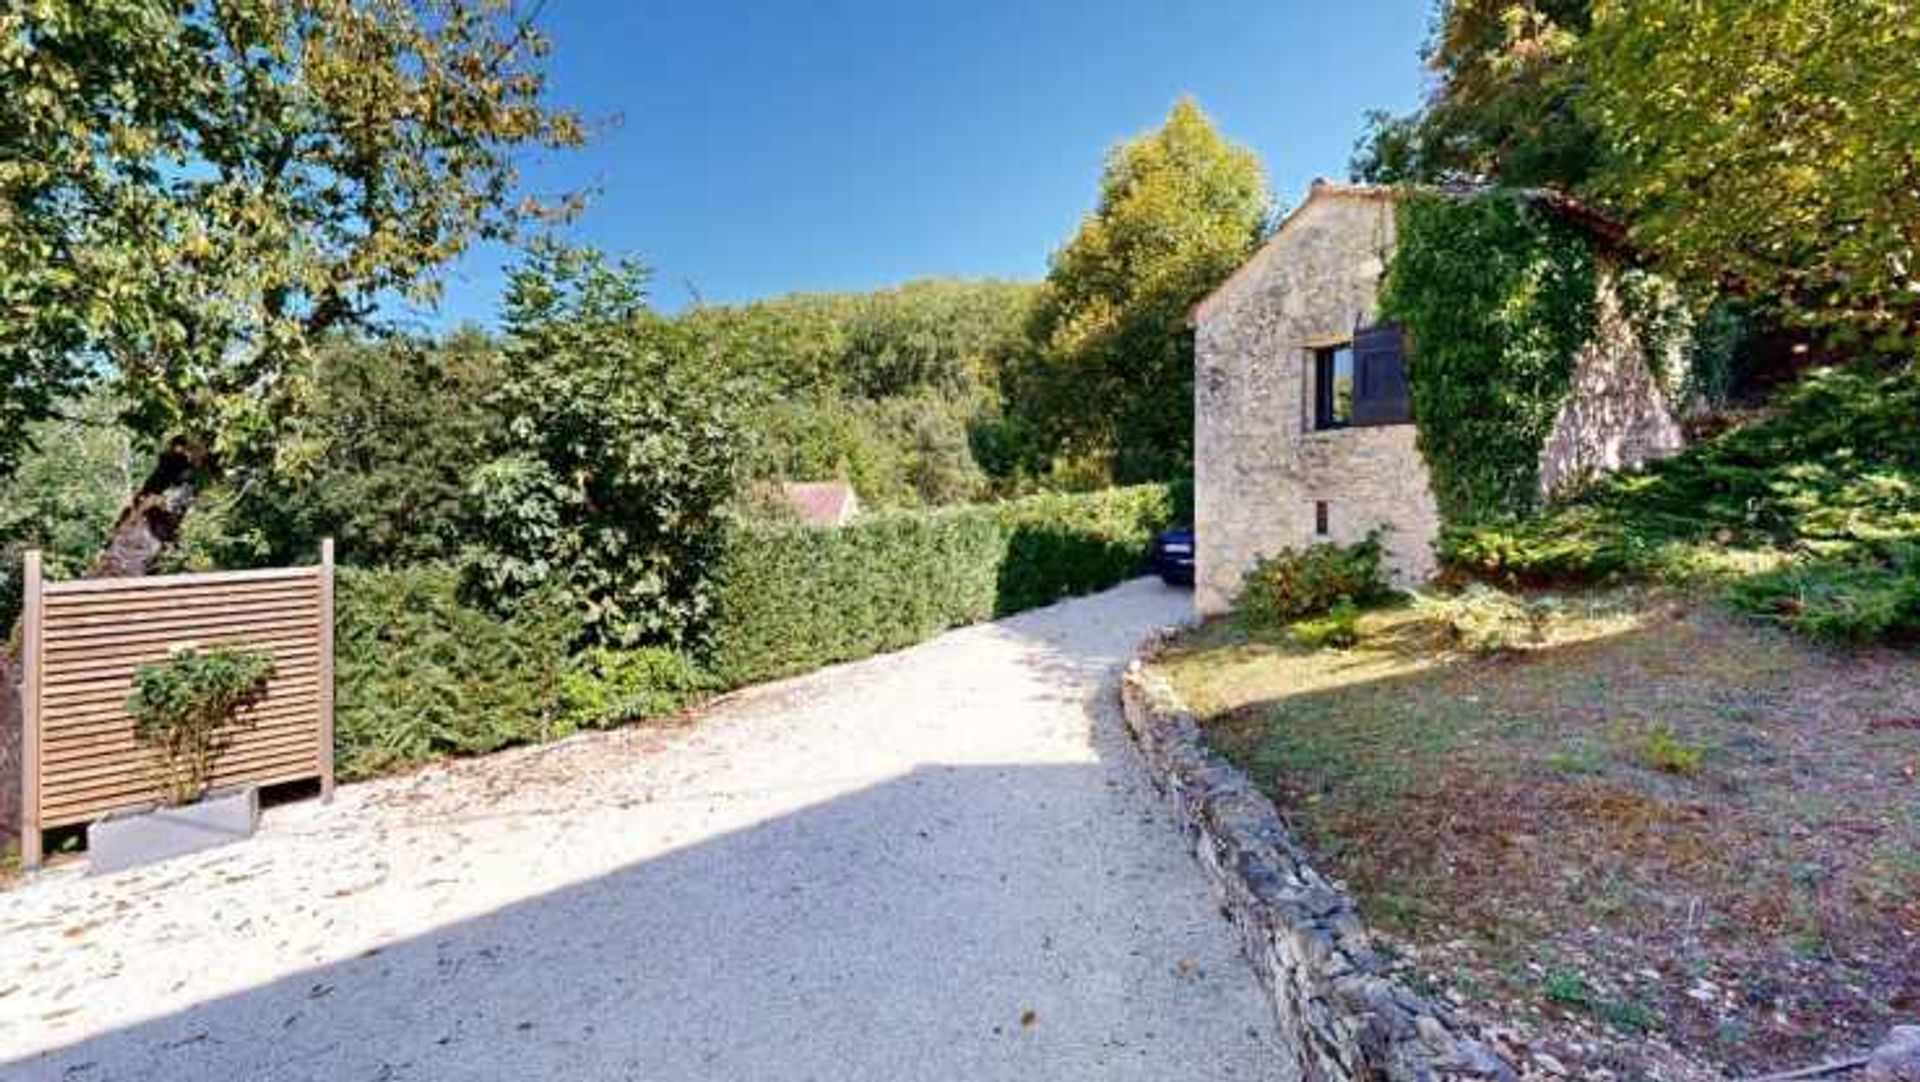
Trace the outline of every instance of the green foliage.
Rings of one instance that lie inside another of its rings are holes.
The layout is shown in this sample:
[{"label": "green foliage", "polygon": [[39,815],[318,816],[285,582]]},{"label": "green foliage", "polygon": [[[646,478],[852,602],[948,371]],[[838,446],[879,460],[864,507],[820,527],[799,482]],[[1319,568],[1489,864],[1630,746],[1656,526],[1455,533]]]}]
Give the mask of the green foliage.
[{"label": "green foliage", "polygon": [[1318,544],[1302,549],[1284,548],[1278,554],[1260,559],[1245,577],[1238,604],[1240,613],[1252,626],[1276,628],[1301,619],[1329,612],[1344,600],[1350,605],[1374,602],[1392,594],[1384,572],[1382,543],[1377,533],[1354,545]]},{"label": "green foliage", "polygon": [[1054,459],[1090,459],[1116,481],[1161,480],[1189,472],[1192,452],[1192,347],[1187,311],[1249,256],[1270,220],[1273,198],[1254,152],[1224,140],[1195,102],[1182,98],[1161,128],[1122,144],[1109,155],[1097,206],[1067,245],[1055,253],[1029,328],[1032,349],[1009,374],[1007,410],[1018,414],[1029,471],[1044,475]]},{"label": "green foliage", "polygon": [[[695,308],[676,321],[720,364],[743,377],[752,393],[744,427],[749,438],[742,458],[748,481],[846,479],[869,508],[960,503],[985,494],[989,460],[976,452],[971,433],[999,415],[999,373],[1006,357],[1017,349],[1036,287],[1019,283],[933,280],[862,294],[800,294],[740,306]],[[1010,464],[991,459],[996,472],[1010,472]]]},{"label": "green foliage", "polygon": [[462,601],[457,570],[429,566],[399,570],[341,570],[338,588],[336,766],[344,779],[374,776],[444,756],[481,754],[511,745],[554,740],[584,728],[602,728],[673,713],[711,691],[714,685],[685,654],[662,648],[573,650],[583,628],[581,617],[553,592],[530,595],[506,615]]},{"label": "green foliage", "polygon": [[525,598],[508,616],[461,601],[458,572],[448,568],[427,567],[388,571],[341,569],[337,586],[336,647],[336,768],[344,779],[368,777],[448,754],[478,754],[520,742],[553,738],[567,730],[558,705],[560,684],[570,668],[570,650],[583,629],[578,614],[548,594]]},{"label": "green foliage", "polygon": [[884,399],[822,397],[768,403],[750,421],[745,476],[766,481],[841,479],[851,482],[866,508],[932,506],[964,502],[984,494],[988,481],[969,448],[969,427],[980,406],[975,401],[952,399],[926,391]]},{"label": "green foliage", "polygon": [[735,306],[695,307],[677,320],[737,372],[753,377],[777,398],[820,395],[854,399],[880,399],[931,391],[945,397],[966,398],[994,383],[1003,355],[1019,341],[1036,286],[1002,281],[923,280],[867,293],[796,294]]},{"label": "green foliage", "polygon": [[1911,364],[1860,364],[1814,373],[1784,396],[1768,417],[1700,443],[1641,472],[1605,478],[1534,519],[1489,522],[1444,532],[1440,554],[1457,568],[1489,579],[1524,582],[1593,582],[1619,576],[1687,578],[1738,571],[1746,576],[1732,587],[1736,605],[1818,637],[1838,641],[1896,640],[1920,630],[1912,552],[1920,540],[1920,372]]},{"label": "green foliage", "polygon": [[463,558],[469,589],[497,607],[542,589],[584,613],[586,635],[605,645],[681,644],[706,620],[711,603],[708,579],[721,545],[720,511],[734,493],[739,390],[727,375],[708,364],[684,331],[646,309],[643,270],[628,264],[611,266],[595,253],[543,247],[513,271],[506,306],[506,371],[496,406],[507,420],[491,461],[475,473],[469,492],[474,505],[472,539]]},{"label": "green foliage", "polygon": [[569,146],[581,139],[577,121],[544,106],[543,39],[501,0],[420,0],[416,3],[102,0],[46,0],[0,13],[0,123],[9,148],[0,175],[0,301],[9,330],[0,343],[0,472],[11,471],[26,420],[42,417],[61,395],[101,377],[114,381],[140,434],[206,465],[265,447],[298,384],[299,359],[330,330],[366,320],[388,296],[431,300],[437,270],[477,238],[509,238],[528,218],[554,208],[515,198],[517,153],[529,145]]},{"label": "green foliage", "polygon": [[1472,583],[1456,594],[1442,597],[1423,597],[1420,604],[1422,609],[1446,628],[1450,638],[1457,646],[1478,654],[1495,654],[1515,651],[1538,645],[1544,641],[1547,623],[1553,612],[1551,604],[1527,599],[1481,583]]},{"label": "green foliage", "polygon": [[1360,610],[1350,597],[1340,596],[1322,617],[1299,620],[1292,625],[1291,632],[1299,642],[1311,649],[1349,649],[1360,644],[1361,634],[1358,625]]},{"label": "green foliage", "polygon": [[1102,589],[1140,573],[1151,535],[1170,520],[1170,496],[1163,486],[1142,486],[1079,496],[1043,495],[1005,503],[954,507],[916,513],[882,511],[835,530],[742,522],[730,530],[719,582],[719,605],[712,637],[712,669],[729,685],[767,679],[907,646],[947,629]]},{"label": "green foliage", "polygon": [[41,549],[45,573],[51,580],[74,578],[86,572],[106,541],[117,512],[136,483],[140,456],[124,428],[117,423],[118,403],[109,396],[97,393],[59,404],[57,417],[33,422],[28,432],[30,446],[13,475],[0,480],[0,637],[13,626],[21,603],[20,560],[26,549]]},{"label": "green foliage", "polygon": [[1559,408],[1570,390],[1575,354],[1594,332],[1597,273],[1590,239],[1517,193],[1495,192],[1471,198],[1413,194],[1399,208],[1397,248],[1380,298],[1384,318],[1402,323],[1412,344],[1408,375],[1419,444],[1444,521],[1460,525],[1533,510],[1538,500],[1538,459]]},{"label": "green foliage", "polygon": [[1654,770],[1685,777],[1692,777],[1699,773],[1704,763],[1706,749],[1682,741],[1668,726],[1661,724],[1650,730],[1641,743],[1640,756],[1643,763]]},{"label": "green foliage", "polygon": [[195,802],[206,792],[214,754],[237,719],[237,711],[260,696],[274,672],[273,658],[263,651],[229,648],[187,649],[173,653],[165,663],[141,665],[134,674],[134,692],[126,702],[136,740],[157,750],[160,780],[168,804],[181,805]]},{"label": "green foliage", "polygon": [[1355,179],[1376,183],[1483,180],[1518,186],[1553,185],[1567,190],[1581,185],[1604,156],[1604,145],[1581,108],[1587,81],[1579,43],[1590,21],[1588,0],[1453,0],[1440,4],[1426,52],[1427,63],[1438,75],[1439,87],[1420,110],[1401,118],[1377,111],[1367,114],[1368,127],[1356,146],[1351,168]]},{"label": "green foliage", "polygon": [[660,647],[646,647],[628,650],[593,648],[574,657],[558,686],[560,716],[571,726],[592,729],[608,728],[638,720],[660,717],[682,710],[716,687],[708,676],[694,661],[679,651]]},{"label": "green foliage", "polygon": [[1803,558],[1781,568],[1737,581],[1730,588],[1730,597],[1737,608],[1820,640],[1841,645],[1861,645],[1883,641],[1920,642],[1920,544],[1909,542],[1887,546],[1884,552],[1858,552],[1836,556]]},{"label": "green foliage", "polygon": [[[479,331],[460,331],[438,342],[398,337],[333,341],[317,351],[309,386],[281,429],[271,461],[231,469],[227,533],[257,538],[255,562],[286,563],[311,559],[322,537],[335,538],[342,561],[361,566],[396,566],[453,559],[462,545],[467,484],[504,421],[493,399],[504,379],[499,348]],[[233,554],[221,554],[214,562],[229,567],[244,561]],[[185,528],[221,509],[202,506]]]},{"label": "green foliage", "polygon": [[1913,78],[1914,58],[1920,55],[1920,22],[1902,4],[1797,0],[1760,4],[1731,0],[1601,0],[1581,54],[1592,81],[1585,105],[1612,151],[1595,185],[1630,214],[1636,240],[1676,277],[1711,289],[1733,284],[1787,316],[1879,349],[1911,349],[1920,339],[1920,305],[1914,293],[1920,258],[1920,193],[1913,149],[1920,144],[1920,82]]}]

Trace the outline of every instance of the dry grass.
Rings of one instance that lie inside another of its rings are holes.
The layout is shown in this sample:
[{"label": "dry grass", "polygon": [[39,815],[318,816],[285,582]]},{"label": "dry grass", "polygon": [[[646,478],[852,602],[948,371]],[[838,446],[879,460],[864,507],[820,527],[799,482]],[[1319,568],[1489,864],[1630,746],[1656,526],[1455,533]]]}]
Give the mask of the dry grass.
[{"label": "dry grass", "polygon": [[1372,921],[1419,956],[1419,975],[1439,993],[1495,1018],[1521,1017],[1555,1057],[1621,1078],[1675,1076],[1669,1055],[1741,1071],[1795,1065],[1875,1041],[1890,1024],[1920,1016],[1920,659],[1906,653],[1832,654],[1675,594],[1630,591],[1562,599],[1540,647],[1481,659],[1457,652],[1434,617],[1412,607],[1367,613],[1358,648],[1317,652],[1220,621],[1193,632],[1163,662],[1220,747],[1274,794],[1307,843],[1358,892]]}]

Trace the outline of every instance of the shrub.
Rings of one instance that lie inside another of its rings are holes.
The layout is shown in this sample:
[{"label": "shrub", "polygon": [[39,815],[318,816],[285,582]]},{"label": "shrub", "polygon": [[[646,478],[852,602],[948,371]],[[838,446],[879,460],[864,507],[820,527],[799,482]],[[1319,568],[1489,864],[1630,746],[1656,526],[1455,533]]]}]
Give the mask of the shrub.
[{"label": "shrub", "polygon": [[1642,761],[1648,766],[1660,772],[1689,777],[1698,774],[1704,763],[1705,749],[1682,741],[1669,727],[1663,724],[1655,727],[1644,739],[1640,751]]},{"label": "shrub", "polygon": [[1292,629],[1294,636],[1304,645],[1312,649],[1348,649],[1358,644],[1361,638],[1358,625],[1360,611],[1350,598],[1343,596],[1337,600],[1324,617],[1307,619],[1295,623]]},{"label": "shrub", "polygon": [[336,651],[337,678],[336,765],[342,778],[366,777],[449,754],[478,754],[518,742],[549,738],[560,727],[556,690],[569,665],[569,649],[582,628],[577,614],[545,593],[524,598],[507,617],[461,602],[458,573],[442,566],[389,571],[341,570],[337,590]]},{"label": "shrub", "polygon": [[549,590],[566,599],[585,619],[584,634],[597,644],[625,646],[683,643],[707,618],[723,508],[733,494],[742,387],[683,329],[646,308],[643,270],[628,264],[610,266],[595,253],[540,248],[511,276],[504,316],[508,334],[496,406],[503,418],[491,459],[471,477],[472,518],[462,564],[471,593],[504,610],[528,594]]},{"label": "shrub", "polygon": [[729,686],[762,680],[911,645],[947,628],[1013,613],[1111,586],[1141,572],[1151,534],[1167,525],[1172,511],[1166,486],[1140,486],[1079,495],[1042,495],[1000,504],[962,506],[923,512],[880,512],[838,529],[742,522],[730,527],[718,581],[718,607],[709,642],[712,669]]},{"label": "shrub", "polygon": [[1261,558],[1245,577],[1239,603],[1241,614],[1256,627],[1277,627],[1303,618],[1326,613],[1343,598],[1357,605],[1380,599],[1391,592],[1383,567],[1383,546],[1377,533],[1354,545],[1317,544],[1303,549],[1284,548],[1274,556]]},{"label": "shrub", "polygon": [[583,728],[604,728],[680,710],[712,687],[712,683],[686,655],[663,648],[624,650],[598,648],[574,652],[584,622],[574,606],[552,591],[527,596],[505,615],[462,601],[457,570],[432,566],[388,571],[342,569],[337,592],[337,655],[336,766],[343,779],[368,777],[448,755],[480,754],[515,744],[553,740]]},{"label": "shrub", "polygon": [[1729,590],[1734,607],[1826,642],[1854,645],[1883,641],[1920,639],[1920,546],[1894,546],[1884,556],[1800,560],[1788,566],[1738,582]]},{"label": "shrub", "polygon": [[1509,520],[1446,530],[1439,552],[1457,571],[1506,582],[1588,582],[1623,576],[1687,579],[1722,570],[1742,554],[1762,563],[1789,560],[1787,566],[1736,582],[1730,589],[1735,606],[1801,632],[1836,642],[1864,642],[1920,636],[1920,559],[1920,429],[1920,369],[1911,363],[1860,363],[1812,375],[1784,396],[1771,416],[1708,440],[1640,472],[1607,477],[1534,519]]},{"label": "shrub", "polygon": [[631,650],[592,649],[576,657],[559,682],[559,711],[567,727],[596,729],[613,727],[632,721],[675,713],[699,699],[713,684],[703,671],[686,655],[671,649],[654,647]]},{"label": "shrub", "polygon": [[275,670],[271,656],[258,650],[218,648],[202,651],[188,647],[173,654],[167,662],[140,666],[134,676],[135,690],[125,705],[133,719],[135,739],[158,750],[159,777],[168,805],[184,805],[199,799],[207,790],[213,756],[236,721],[237,710],[258,698]]},{"label": "shrub", "polygon": [[1514,651],[1539,644],[1544,640],[1547,622],[1553,609],[1549,603],[1529,600],[1481,583],[1472,583],[1456,595],[1439,598],[1422,598],[1421,605],[1428,613],[1443,624],[1455,644],[1474,653],[1490,654]]}]

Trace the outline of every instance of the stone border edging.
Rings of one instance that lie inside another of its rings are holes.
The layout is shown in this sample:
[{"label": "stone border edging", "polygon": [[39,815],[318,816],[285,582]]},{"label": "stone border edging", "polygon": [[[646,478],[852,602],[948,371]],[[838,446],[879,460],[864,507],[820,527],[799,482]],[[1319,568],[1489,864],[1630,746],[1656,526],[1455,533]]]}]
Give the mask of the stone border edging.
[{"label": "stone border edging", "polygon": [[1515,1080],[1514,1069],[1486,1046],[1463,1033],[1451,1016],[1387,978],[1351,898],[1314,869],[1270,802],[1241,771],[1205,746],[1198,724],[1166,679],[1146,667],[1167,633],[1150,636],[1124,674],[1121,685],[1124,716],[1154,783],[1173,805],[1179,823],[1271,1001],[1278,1026],[1306,1082],[1441,1082],[1465,1079]]}]

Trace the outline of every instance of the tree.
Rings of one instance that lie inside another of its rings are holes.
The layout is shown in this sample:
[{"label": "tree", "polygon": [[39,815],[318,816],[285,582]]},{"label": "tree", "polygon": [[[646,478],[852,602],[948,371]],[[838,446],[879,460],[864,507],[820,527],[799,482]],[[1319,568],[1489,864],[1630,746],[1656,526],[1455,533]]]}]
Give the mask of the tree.
[{"label": "tree", "polygon": [[1634,238],[1679,278],[1711,287],[1729,286],[1776,307],[1779,315],[1882,349],[1911,348],[1920,341],[1920,79],[1920,22],[1910,5],[1881,0],[1790,0],[1761,4],[1729,0],[1603,0],[1584,53],[1594,81],[1590,108],[1615,153],[1596,186],[1630,215]]},{"label": "tree", "polygon": [[[499,345],[484,333],[465,329],[437,342],[402,336],[333,340],[315,350],[313,378],[282,424],[271,460],[239,464],[211,494],[218,505],[221,488],[232,494],[224,503],[232,528],[260,534],[263,559],[277,564],[310,558],[321,537],[336,538],[343,561],[362,566],[398,566],[451,559],[460,551],[469,478],[486,459],[488,443],[503,422],[493,401],[504,380]],[[210,517],[203,506],[186,525],[183,540]],[[215,552],[214,565],[231,565],[236,559]]]},{"label": "tree", "polygon": [[736,410],[744,391],[684,329],[647,309],[644,269],[630,263],[609,263],[596,252],[541,246],[511,273],[505,308],[505,377],[495,406],[506,420],[492,460],[476,471],[469,493],[475,509],[465,566],[468,588],[502,608],[534,592],[548,591],[585,616],[588,636],[608,645],[682,644],[702,627],[712,602],[708,575],[719,557],[722,510],[733,493],[738,439]]},{"label": "tree", "polygon": [[1584,184],[1601,158],[1602,144],[1581,105],[1586,86],[1578,45],[1590,22],[1589,0],[1450,0],[1441,6],[1424,57],[1438,80],[1426,106],[1400,118],[1379,110],[1368,113],[1368,127],[1356,147],[1351,169],[1355,179],[1378,183],[1404,182],[1494,181],[1517,186],[1550,185],[1572,190]]},{"label": "tree", "polygon": [[1187,311],[1248,257],[1269,224],[1273,203],[1261,165],[1252,150],[1225,141],[1195,102],[1182,98],[1161,128],[1120,145],[1108,156],[1097,206],[1066,245],[1056,253],[1029,323],[1030,352],[1009,379],[1008,402],[1014,428],[1027,434],[1040,469],[1063,460],[1089,460],[1113,479],[1128,481],[1170,477],[1190,469],[1192,433],[1192,347]]},{"label": "tree", "polygon": [[543,39],[503,0],[41,0],[0,13],[0,219],[0,304],[8,316],[0,348],[0,470],[16,460],[31,421],[79,386],[105,378],[127,403],[126,418],[158,458],[124,510],[96,571],[141,574],[174,536],[198,486],[229,463],[270,451],[277,422],[299,388],[304,357],[326,335],[373,318],[384,299],[432,300],[438,269],[477,238],[511,238],[527,221],[571,208],[515,198],[514,151],[529,144],[568,147],[582,138],[576,119],[544,105]]}]

